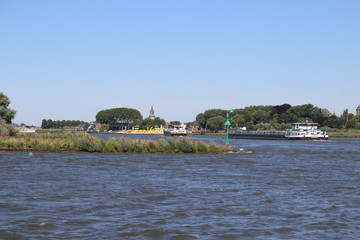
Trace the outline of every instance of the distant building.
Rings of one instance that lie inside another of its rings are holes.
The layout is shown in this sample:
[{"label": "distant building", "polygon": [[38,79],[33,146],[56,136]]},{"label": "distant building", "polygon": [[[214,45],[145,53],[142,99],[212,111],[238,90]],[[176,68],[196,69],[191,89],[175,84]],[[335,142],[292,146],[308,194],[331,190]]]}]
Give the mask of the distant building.
[{"label": "distant building", "polygon": [[153,106],[151,106],[149,118],[151,119],[155,119],[155,116]]},{"label": "distant building", "polygon": [[194,121],[194,123],[193,121],[187,129],[192,132],[196,132],[200,131],[201,127],[200,126],[197,122],[198,121]]},{"label": "distant building", "polygon": [[360,115],[360,105],[359,105],[356,110],[356,114],[357,116]]}]

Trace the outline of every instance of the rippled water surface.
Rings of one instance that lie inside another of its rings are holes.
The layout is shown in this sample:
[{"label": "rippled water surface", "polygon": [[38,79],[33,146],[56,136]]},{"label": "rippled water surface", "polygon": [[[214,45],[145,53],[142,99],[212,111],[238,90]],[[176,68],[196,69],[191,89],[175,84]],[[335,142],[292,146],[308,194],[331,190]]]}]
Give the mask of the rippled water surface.
[{"label": "rippled water surface", "polygon": [[[244,154],[135,154],[37,153],[30,157],[27,153],[0,153],[0,239],[360,239],[360,143],[359,139],[336,139],[328,141],[303,142],[299,141],[270,141],[230,139],[231,144],[236,148],[245,148]],[[201,136],[189,136],[189,138],[224,143],[223,137]]]}]

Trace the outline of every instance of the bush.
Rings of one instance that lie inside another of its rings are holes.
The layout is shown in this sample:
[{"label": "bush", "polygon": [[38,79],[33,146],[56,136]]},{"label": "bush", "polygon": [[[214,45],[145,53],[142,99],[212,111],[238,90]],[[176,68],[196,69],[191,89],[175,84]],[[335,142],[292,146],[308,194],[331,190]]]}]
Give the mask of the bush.
[{"label": "bush", "polygon": [[180,139],[182,140],[178,141],[178,144],[177,144],[180,151],[180,152],[187,153],[192,153],[196,152],[196,143],[195,141],[191,141],[187,139]]},{"label": "bush", "polygon": [[2,121],[0,118],[0,136],[14,136],[16,135],[16,131],[13,125],[9,124],[6,124],[3,119]]},{"label": "bush", "polygon": [[77,146],[80,151],[95,152],[100,152],[102,151],[102,147],[101,142],[94,138],[83,138],[78,142]]}]

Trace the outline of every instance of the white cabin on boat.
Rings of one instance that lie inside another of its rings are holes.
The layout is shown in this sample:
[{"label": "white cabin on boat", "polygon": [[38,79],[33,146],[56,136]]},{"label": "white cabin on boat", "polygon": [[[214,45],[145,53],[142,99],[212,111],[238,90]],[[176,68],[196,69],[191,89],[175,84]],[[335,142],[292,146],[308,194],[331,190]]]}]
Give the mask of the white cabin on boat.
[{"label": "white cabin on boat", "polygon": [[324,139],[328,139],[328,134],[327,136],[326,131],[318,129],[318,123],[311,123],[305,122],[307,123],[292,123],[292,129],[288,130],[285,136],[287,139],[293,139],[302,140],[300,139],[307,140]]}]

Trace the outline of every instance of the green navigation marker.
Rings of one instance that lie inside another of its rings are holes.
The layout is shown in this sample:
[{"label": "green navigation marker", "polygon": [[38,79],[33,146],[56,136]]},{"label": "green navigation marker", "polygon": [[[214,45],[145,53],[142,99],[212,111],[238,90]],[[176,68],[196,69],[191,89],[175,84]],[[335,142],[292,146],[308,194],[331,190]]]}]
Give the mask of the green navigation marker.
[{"label": "green navigation marker", "polygon": [[232,121],[231,114],[235,112],[234,111],[233,109],[230,109],[229,113],[227,113],[227,117],[225,122],[224,124],[226,127],[226,140],[225,145],[230,145],[229,140],[229,131],[231,124]]}]

